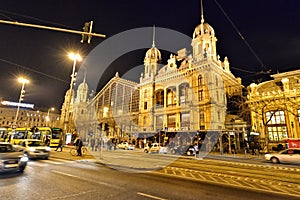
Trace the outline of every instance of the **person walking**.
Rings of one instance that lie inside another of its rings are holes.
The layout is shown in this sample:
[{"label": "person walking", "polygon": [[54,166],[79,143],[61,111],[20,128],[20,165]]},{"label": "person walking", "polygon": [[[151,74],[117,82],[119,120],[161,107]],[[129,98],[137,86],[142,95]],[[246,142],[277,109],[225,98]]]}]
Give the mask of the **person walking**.
[{"label": "person walking", "polygon": [[46,146],[50,146],[50,140],[49,136],[46,136],[45,143]]},{"label": "person walking", "polygon": [[60,152],[62,152],[63,148],[63,142],[62,138],[60,138],[59,143],[55,151],[59,151],[58,150],[60,147]]},{"label": "person walking", "polygon": [[82,149],[83,143],[80,137],[78,137],[78,139],[76,141],[77,150],[77,154],[78,156],[82,156]]}]

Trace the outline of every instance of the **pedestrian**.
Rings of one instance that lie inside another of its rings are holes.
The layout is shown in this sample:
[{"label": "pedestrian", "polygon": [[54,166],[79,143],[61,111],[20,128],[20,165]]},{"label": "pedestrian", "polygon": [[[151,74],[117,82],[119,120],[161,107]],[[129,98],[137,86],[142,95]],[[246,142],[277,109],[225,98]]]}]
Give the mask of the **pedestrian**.
[{"label": "pedestrian", "polygon": [[77,150],[77,154],[78,156],[82,156],[82,149],[83,143],[80,137],[78,137],[78,139],[76,141]]},{"label": "pedestrian", "polygon": [[110,138],[107,142],[107,151],[111,150],[111,143]]},{"label": "pedestrian", "polygon": [[50,144],[50,140],[49,136],[46,136],[45,143],[46,146],[49,146]]},{"label": "pedestrian", "polygon": [[63,148],[63,142],[62,138],[60,138],[59,143],[55,151],[57,151],[60,147],[60,152],[62,152]]}]

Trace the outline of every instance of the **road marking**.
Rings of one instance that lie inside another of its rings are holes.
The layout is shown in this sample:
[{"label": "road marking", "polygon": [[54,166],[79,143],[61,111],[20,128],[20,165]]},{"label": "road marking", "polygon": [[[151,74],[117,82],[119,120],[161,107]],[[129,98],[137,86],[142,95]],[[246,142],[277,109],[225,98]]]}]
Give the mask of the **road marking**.
[{"label": "road marking", "polygon": [[75,178],[89,182],[90,182],[102,185],[109,187],[110,187],[121,190],[122,188],[118,186],[112,185],[112,184],[100,181],[97,181],[85,178],[78,176],[63,172],[55,170],[50,170],[54,173],[70,177]]},{"label": "road marking", "polygon": [[140,192],[137,192],[137,194],[143,196],[154,199],[161,200],[166,200],[168,199],[162,198],[148,194]]}]

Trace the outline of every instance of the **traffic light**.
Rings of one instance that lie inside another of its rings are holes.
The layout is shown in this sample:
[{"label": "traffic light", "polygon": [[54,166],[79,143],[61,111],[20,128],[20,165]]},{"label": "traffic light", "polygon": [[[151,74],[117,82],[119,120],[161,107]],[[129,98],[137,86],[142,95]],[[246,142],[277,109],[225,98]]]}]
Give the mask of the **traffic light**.
[{"label": "traffic light", "polygon": [[91,32],[92,34],[92,29],[93,21],[89,21],[91,22],[85,22],[83,29],[84,30],[82,31],[89,34],[87,34],[82,34],[82,38],[81,43],[87,42],[89,45],[92,37],[91,35],[87,35],[90,34]]}]

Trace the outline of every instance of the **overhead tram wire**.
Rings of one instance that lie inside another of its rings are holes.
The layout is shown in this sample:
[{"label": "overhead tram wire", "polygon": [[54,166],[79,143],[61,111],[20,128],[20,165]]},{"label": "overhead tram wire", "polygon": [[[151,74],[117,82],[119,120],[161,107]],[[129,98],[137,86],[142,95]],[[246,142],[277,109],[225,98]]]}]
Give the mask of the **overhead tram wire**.
[{"label": "overhead tram wire", "polygon": [[12,62],[10,61],[5,60],[0,58],[0,61],[16,66],[29,71],[40,74],[49,78],[51,78],[65,83],[69,83],[68,81],[61,79],[51,75],[49,75],[45,73],[32,69],[28,67],[23,66]]},{"label": "overhead tram wire", "polygon": [[72,27],[62,24],[54,22],[52,22],[44,20],[34,17],[33,17],[26,15],[16,13],[3,10],[0,10],[0,14],[2,11],[2,14],[2,15],[6,17],[6,18],[10,20],[16,21],[18,20],[13,19],[7,15],[5,14],[3,14],[4,13],[10,14],[26,18],[33,20],[35,20],[41,22],[47,23],[49,24],[62,26],[66,28],[75,28],[73,27]]},{"label": "overhead tram wire", "polygon": [[[218,2],[219,1],[215,0],[214,1],[222,12],[227,19],[233,27],[237,33],[241,38],[246,45],[248,47],[252,54],[253,54],[260,64],[262,69],[263,70],[257,73],[268,73],[271,71],[267,69],[260,58],[258,56],[255,52],[254,50],[246,40],[238,29],[230,18],[222,7]],[[268,70],[266,71],[268,72],[264,72],[264,70]]]}]

